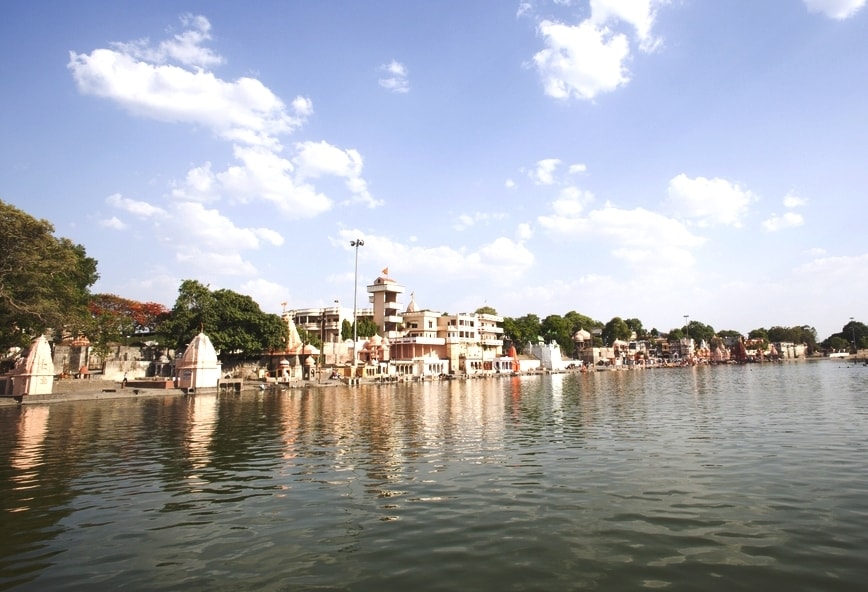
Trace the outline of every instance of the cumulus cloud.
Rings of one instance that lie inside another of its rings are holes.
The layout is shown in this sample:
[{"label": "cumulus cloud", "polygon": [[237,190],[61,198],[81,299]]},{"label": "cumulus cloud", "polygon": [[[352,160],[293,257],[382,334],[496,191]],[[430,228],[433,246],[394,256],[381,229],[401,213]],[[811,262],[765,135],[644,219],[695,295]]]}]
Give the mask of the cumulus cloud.
[{"label": "cumulus cloud", "polygon": [[783,200],[783,205],[787,208],[794,208],[803,206],[807,204],[807,200],[791,193],[785,196]]},{"label": "cumulus cloud", "polygon": [[612,91],[628,82],[629,76],[625,63],[630,53],[626,35],[613,33],[608,27],[599,27],[589,19],[576,26],[545,20],[538,25],[538,31],[546,47],[534,55],[533,61],[543,82],[544,92],[549,96],[559,99],[577,98],[591,100],[601,93]]},{"label": "cumulus cloud", "polygon": [[667,204],[677,217],[691,220],[700,226],[725,225],[740,227],[742,218],[747,212],[750,204],[758,198],[754,194],[738,185],[724,179],[699,177],[691,178],[682,173],[669,181]]},{"label": "cumulus cloud", "polygon": [[772,232],[788,228],[792,228],[804,225],[804,220],[802,215],[794,212],[787,212],[781,215],[773,215],[762,223],[763,228],[768,232]]},{"label": "cumulus cloud", "polygon": [[70,53],[69,66],[80,92],[112,100],[134,114],[162,121],[188,123],[207,126],[219,136],[230,141],[268,146],[277,150],[280,146],[276,136],[292,132],[300,126],[309,112],[309,101],[293,101],[290,109],[261,82],[253,78],[243,77],[235,81],[224,81],[210,72],[199,69],[191,70],[176,65],[145,62],[130,54],[110,49],[98,49],[88,54]]},{"label": "cumulus cloud", "polygon": [[478,224],[485,224],[493,220],[498,220],[504,218],[506,214],[500,213],[478,212],[468,214],[466,213],[460,214],[457,218],[457,222],[453,226],[454,230],[462,231]]},{"label": "cumulus cloud", "polygon": [[554,158],[539,160],[535,169],[531,172],[531,176],[536,184],[541,185],[550,185],[554,183],[554,174],[557,168],[561,164],[561,160]]},{"label": "cumulus cloud", "polygon": [[826,17],[839,20],[843,20],[851,17],[864,7],[866,0],[802,0],[809,11],[822,14]]},{"label": "cumulus cloud", "polygon": [[316,178],[326,175],[344,178],[347,188],[354,195],[354,199],[370,207],[382,205],[382,201],[375,200],[368,191],[366,182],[361,175],[363,164],[362,157],[359,152],[353,149],[344,150],[331,145],[326,142],[309,142],[300,143],[296,145],[297,151],[293,161],[297,168],[296,180],[302,181],[308,178]]},{"label": "cumulus cloud", "polygon": [[[182,201],[213,202],[223,199],[239,203],[260,200],[272,203],[289,218],[313,217],[331,209],[334,202],[306,180],[328,175],[343,177],[352,201],[373,207],[382,204],[372,197],[361,174],[362,158],[356,150],[342,150],[325,142],[296,144],[296,156],[284,157],[280,137],[293,132],[314,113],[310,98],[298,96],[287,105],[259,80],[246,76],[233,81],[223,80],[205,68],[223,63],[222,57],[202,45],[211,39],[209,21],[203,16],[182,16],[183,31],[160,43],[152,44],[147,40],[112,44],[110,49],[97,49],[88,54],[71,53],[68,66],[81,93],[108,99],[135,114],[157,120],[205,126],[219,138],[231,142],[237,163],[215,172],[209,162],[190,168],[184,180],[175,183],[171,196]],[[293,160],[298,161],[298,178]]]},{"label": "cumulus cloud", "polygon": [[106,203],[113,207],[120,209],[139,218],[149,218],[162,217],[166,216],[166,211],[161,208],[142,201],[126,198],[121,195],[116,193],[111,195],[106,198]]},{"label": "cumulus cloud", "polygon": [[506,237],[499,237],[474,249],[445,246],[422,246],[411,240],[406,244],[389,237],[367,234],[355,229],[343,229],[338,236],[330,239],[333,245],[351,251],[350,241],[361,237],[364,241],[364,249],[359,251],[361,258],[389,263],[391,273],[433,274],[445,280],[455,280],[481,277],[501,283],[520,278],[534,263],[534,256],[521,239],[517,240]]},{"label": "cumulus cloud", "polygon": [[631,56],[631,44],[636,41],[639,49],[646,52],[655,51],[663,42],[652,33],[658,7],[667,0],[590,0],[590,17],[575,25],[549,20],[541,20],[537,29],[545,47],[534,55],[533,61],[542,80],[545,94],[558,99],[577,98],[591,101],[599,94],[612,91],[628,83],[630,79],[627,64]]},{"label": "cumulus cloud", "polygon": [[587,204],[591,203],[594,199],[593,194],[588,191],[584,191],[577,187],[571,186],[563,189],[559,194],[558,198],[552,202],[552,209],[555,216],[567,218],[574,218],[580,215]]},{"label": "cumulus cloud", "polygon": [[379,79],[379,85],[384,88],[393,92],[402,94],[409,92],[408,72],[405,65],[393,59],[390,63],[381,65],[379,69],[387,75]]},{"label": "cumulus cloud", "polygon": [[538,223],[552,235],[571,240],[592,241],[598,246],[609,251],[612,256],[643,271],[690,267],[694,261],[692,250],[704,244],[706,240],[693,234],[680,221],[640,208],[626,210],[607,204],[582,216],[574,205],[571,210],[567,201],[560,200],[553,203],[553,214],[549,216],[539,216]]},{"label": "cumulus cloud", "polygon": [[[784,229],[798,227],[804,225],[804,219],[802,215],[792,211],[788,211],[781,215],[773,214],[771,217],[762,222],[763,228],[769,232],[773,232]],[[796,195],[789,193],[782,200],[785,208],[792,209],[804,206],[808,201]]]},{"label": "cumulus cloud", "polygon": [[656,7],[661,3],[657,0],[591,0],[591,21],[600,26],[604,26],[613,22],[622,21],[632,26],[639,41],[640,50],[651,51],[659,45],[659,40],[652,35],[652,29],[656,16]]},{"label": "cumulus cloud", "polygon": [[210,22],[203,16],[187,14],[181,17],[181,23],[186,29],[180,33],[174,35],[172,39],[162,41],[154,48],[147,39],[126,43],[116,43],[110,44],[121,52],[145,61],[161,64],[173,62],[189,66],[204,67],[219,65],[223,63],[224,59],[210,49],[202,46],[203,42],[211,39],[210,31],[211,27]]},{"label": "cumulus cloud", "polygon": [[110,217],[112,218],[98,220],[99,225],[103,227],[108,228],[115,230],[123,230],[127,228],[127,225],[115,216]]}]

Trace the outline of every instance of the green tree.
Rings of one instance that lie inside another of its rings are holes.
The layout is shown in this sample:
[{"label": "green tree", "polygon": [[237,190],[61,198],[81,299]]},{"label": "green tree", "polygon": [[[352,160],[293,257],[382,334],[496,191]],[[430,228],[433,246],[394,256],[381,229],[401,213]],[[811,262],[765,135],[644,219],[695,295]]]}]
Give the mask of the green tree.
[{"label": "green tree", "polygon": [[629,319],[625,319],[624,321],[631,330],[631,331],[635,333],[637,339],[646,339],[648,334],[644,329],[642,323],[639,319],[635,318],[631,318]]},{"label": "green tree", "polygon": [[722,338],[733,338],[737,339],[742,337],[742,334],[740,332],[733,330],[722,330],[717,333],[718,336]]},{"label": "green tree", "polygon": [[605,345],[610,346],[617,340],[628,341],[632,335],[632,331],[625,321],[619,317],[614,317],[603,327],[602,338]]},{"label": "green tree", "polygon": [[366,318],[358,319],[358,326],[357,335],[360,337],[369,337],[373,336],[377,334],[379,330],[379,326],[371,319]]},{"label": "green tree", "polygon": [[265,351],[284,347],[288,336],[288,327],[279,315],[264,313],[252,298],[226,289],[210,291],[208,287],[195,280],[186,280],[181,284],[178,297],[168,319],[160,325],[160,330],[177,349],[182,350],[201,331],[206,333],[223,361],[234,359],[244,359],[259,355]]},{"label": "green tree", "polygon": [[301,340],[303,344],[310,344],[319,349],[323,348],[322,347],[322,341],[319,336],[311,333],[303,327],[297,327],[297,331]]},{"label": "green tree", "polygon": [[347,319],[343,319],[341,326],[341,340],[345,341],[348,339],[352,340],[353,336],[353,326],[351,322]]},{"label": "green tree", "polygon": [[90,288],[98,278],[96,260],[87,256],[84,248],[65,238],[54,237],[54,226],[46,220],[39,220],[0,200],[0,346],[25,345],[48,329],[55,329],[58,338],[64,329],[77,333],[85,330],[89,321],[87,306]]},{"label": "green tree", "polygon": [[556,342],[564,355],[571,356],[574,354],[576,347],[573,338],[574,332],[571,323],[565,318],[558,315],[549,315],[540,323],[540,334],[546,342]]},{"label": "green tree", "polygon": [[528,314],[518,318],[505,317],[503,325],[505,339],[511,342],[515,347],[518,352],[522,352],[529,342],[536,342],[541,333],[541,324],[538,316],[532,314]]},{"label": "green tree", "polygon": [[[839,350],[842,349],[852,349],[855,341],[855,345],[856,349],[865,349],[868,345],[868,326],[855,320],[850,320],[847,324],[843,326],[841,331],[832,335],[823,342],[823,347],[827,349]],[[836,345],[832,345],[832,338],[837,338],[846,342],[848,345],[841,346],[839,340],[834,340]]]},{"label": "green tree", "polygon": [[692,320],[684,327],[685,336],[689,336],[691,338],[697,343],[704,341],[709,344],[715,335],[715,332],[712,326],[704,324],[698,321]]},{"label": "green tree", "polygon": [[497,311],[493,307],[489,306],[486,305],[479,308],[475,311],[475,314],[481,314],[498,315]]}]

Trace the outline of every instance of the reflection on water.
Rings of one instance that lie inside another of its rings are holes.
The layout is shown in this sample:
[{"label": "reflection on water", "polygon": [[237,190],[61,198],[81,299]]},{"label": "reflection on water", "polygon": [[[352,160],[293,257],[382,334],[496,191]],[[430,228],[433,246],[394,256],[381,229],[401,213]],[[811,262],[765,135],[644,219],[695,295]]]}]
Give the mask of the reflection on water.
[{"label": "reflection on water", "polygon": [[18,507],[9,507],[7,511],[14,512],[26,511],[28,507],[27,503],[33,498],[26,492],[39,488],[39,468],[42,463],[42,450],[47,428],[50,406],[36,406],[23,409],[20,418],[18,428],[18,441],[10,456],[11,467],[17,470],[12,476],[12,491],[20,495],[11,497],[23,503]]},{"label": "reflection on water", "polygon": [[0,587],[24,590],[117,588],[149,590],[206,589],[284,590],[481,589],[525,590],[666,588],[695,590],[782,589],[853,590],[868,576],[862,556],[868,544],[868,369],[821,363],[558,375],[268,393],[220,394],[0,408],[0,445],[8,460],[0,475],[0,505],[6,526],[0,548]]}]

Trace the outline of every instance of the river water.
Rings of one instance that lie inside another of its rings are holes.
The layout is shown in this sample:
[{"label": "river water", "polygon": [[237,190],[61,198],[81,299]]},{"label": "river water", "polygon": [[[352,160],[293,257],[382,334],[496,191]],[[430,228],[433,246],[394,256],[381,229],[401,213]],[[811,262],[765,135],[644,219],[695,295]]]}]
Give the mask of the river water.
[{"label": "river water", "polygon": [[0,590],[112,590],[521,591],[666,589],[671,590],[857,590],[868,583],[868,368],[828,361],[499,378],[403,385],[66,403],[0,408]]}]

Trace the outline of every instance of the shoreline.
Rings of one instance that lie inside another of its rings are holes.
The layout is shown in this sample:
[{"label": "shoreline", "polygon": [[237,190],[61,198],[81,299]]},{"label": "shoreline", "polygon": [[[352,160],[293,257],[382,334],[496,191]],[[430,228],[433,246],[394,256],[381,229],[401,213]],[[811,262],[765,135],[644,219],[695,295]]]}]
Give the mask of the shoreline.
[{"label": "shoreline", "polygon": [[[610,367],[584,372],[578,369],[558,370],[540,370],[516,374],[495,374],[421,378],[417,377],[409,380],[384,380],[373,378],[359,379],[353,384],[344,379],[329,379],[322,381],[263,382],[255,379],[248,381],[235,379],[218,386],[188,391],[184,389],[162,386],[146,386],[148,381],[133,381],[124,389],[120,382],[97,379],[60,380],[55,382],[55,392],[18,397],[0,396],[0,407],[60,403],[64,402],[165,397],[175,397],[199,394],[240,394],[246,392],[262,392],[322,389],[344,386],[384,386],[400,384],[413,384],[445,380],[474,380],[520,376],[540,376],[554,374],[585,374],[601,372],[636,370],[656,370],[678,368],[683,366],[670,366],[653,368],[616,368]],[[866,358],[852,355],[848,358],[807,358],[787,361],[814,361],[827,360],[850,365],[868,365]]]}]

